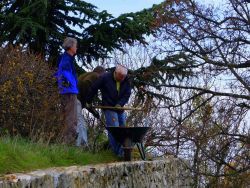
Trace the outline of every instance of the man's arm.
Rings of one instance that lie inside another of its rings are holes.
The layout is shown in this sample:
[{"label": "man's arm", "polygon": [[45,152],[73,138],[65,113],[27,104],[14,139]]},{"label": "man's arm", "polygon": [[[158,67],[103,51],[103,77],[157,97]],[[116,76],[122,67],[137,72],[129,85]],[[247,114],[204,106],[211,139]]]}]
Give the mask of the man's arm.
[{"label": "man's arm", "polygon": [[98,90],[99,89],[100,89],[104,81],[104,77],[102,76],[100,77],[91,85],[86,98],[87,103],[90,103],[93,99],[96,94],[97,94]]},{"label": "man's arm", "polygon": [[127,103],[130,97],[131,93],[131,87],[129,82],[127,82],[126,87],[125,93],[124,94],[118,102],[118,105],[123,106]]},{"label": "man's arm", "polygon": [[70,87],[74,78],[73,74],[72,73],[69,60],[67,58],[63,58],[63,56],[60,61],[57,77],[59,83],[64,87]]}]

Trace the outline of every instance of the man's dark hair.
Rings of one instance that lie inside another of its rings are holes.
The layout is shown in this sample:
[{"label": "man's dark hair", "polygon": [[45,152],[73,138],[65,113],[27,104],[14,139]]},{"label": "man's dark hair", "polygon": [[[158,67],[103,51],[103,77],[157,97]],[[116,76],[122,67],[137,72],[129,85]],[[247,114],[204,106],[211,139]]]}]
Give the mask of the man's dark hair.
[{"label": "man's dark hair", "polygon": [[99,74],[101,74],[105,73],[105,68],[104,68],[101,66],[96,66],[98,67],[94,68],[93,72],[95,72]]}]

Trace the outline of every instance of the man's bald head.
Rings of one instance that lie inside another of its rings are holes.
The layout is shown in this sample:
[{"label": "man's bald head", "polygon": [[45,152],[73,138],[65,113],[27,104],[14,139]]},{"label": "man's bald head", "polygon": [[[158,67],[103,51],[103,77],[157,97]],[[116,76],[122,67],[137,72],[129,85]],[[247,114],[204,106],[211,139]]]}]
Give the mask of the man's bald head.
[{"label": "man's bald head", "polygon": [[128,71],[129,70],[125,67],[121,65],[117,65],[115,69],[115,79],[120,82],[124,80],[126,78]]}]

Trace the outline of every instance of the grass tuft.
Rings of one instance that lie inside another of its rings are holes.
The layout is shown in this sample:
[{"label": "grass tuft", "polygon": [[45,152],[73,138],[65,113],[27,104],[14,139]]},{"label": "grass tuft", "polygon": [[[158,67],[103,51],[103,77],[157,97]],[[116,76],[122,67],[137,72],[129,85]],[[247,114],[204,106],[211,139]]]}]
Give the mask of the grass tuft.
[{"label": "grass tuft", "polygon": [[8,137],[0,137],[0,175],[2,175],[10,173],[25,172],[37,169],[42,169],[52,167],[63,166],[78,165],[82,165],[104,163],[119,161],[119,159],[110,151],[101,151],[95,154],[92,153],[76,147],[71,147],[64,145],[48,145],[41,143],[35,143],[24,139],[19,137],[12,138]]}]

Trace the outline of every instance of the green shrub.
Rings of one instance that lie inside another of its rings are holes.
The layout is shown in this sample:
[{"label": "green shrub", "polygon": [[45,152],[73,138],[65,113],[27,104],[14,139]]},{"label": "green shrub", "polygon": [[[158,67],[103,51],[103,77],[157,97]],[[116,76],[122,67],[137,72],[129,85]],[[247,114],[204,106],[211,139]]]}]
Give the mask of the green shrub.
[{"label": "green shrub", "polygon": [[44,140],[48,141],[59,137],[62,124],[60,116],[60,97],[57,89],[56,82],[53,76],[54,71],[49,67],[48,63],[45,62],[39,57],[27,52],[22,52],[21,49],[15,48],[5,48],[0,50],[0,126],[0,134],[20,135],[26,137],[28,137],[34,140]]}]

